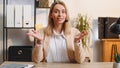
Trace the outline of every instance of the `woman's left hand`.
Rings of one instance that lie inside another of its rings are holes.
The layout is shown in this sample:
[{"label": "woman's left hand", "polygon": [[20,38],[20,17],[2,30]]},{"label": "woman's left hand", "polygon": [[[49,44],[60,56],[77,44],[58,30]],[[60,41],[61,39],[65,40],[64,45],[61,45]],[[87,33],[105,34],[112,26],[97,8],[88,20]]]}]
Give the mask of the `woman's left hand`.
[{"label": "woman's left hand", "polygon": [[80,42],[80,38],[81,39],[88,34],[88,32],[84,30],[77,35],[75,37],[74,41],[76,42]]}]

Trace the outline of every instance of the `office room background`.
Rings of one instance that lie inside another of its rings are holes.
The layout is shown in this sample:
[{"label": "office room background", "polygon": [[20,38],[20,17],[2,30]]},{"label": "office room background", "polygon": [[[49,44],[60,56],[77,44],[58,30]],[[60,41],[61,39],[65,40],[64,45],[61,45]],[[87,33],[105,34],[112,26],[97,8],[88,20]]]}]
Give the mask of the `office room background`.
[{"label": "office room background", "polygon": [[[68,8],[70,17],[71,20],[77,17],[78,13],[80,13],[84,15],[86,14],[91,18],[92,30],[92,42],[91,46],[92,50],[93,61],[96,62],[101,62],[102,60],[102,45],[101,41],[98,37],[98,17],[119,17],[120,15],[120,0],[63,0],[66,4]],[[3,60],[3,0],[0,0],[0,64]],[[27,31],[22,31],[20,32],[21,36],[22,37],[18,37],[15,35],[18,35],[13,32],[13,34],[11,30],[10,35],[15,34],[14,36],[17,37],[13,39],[14,42],[13,42],[10,40],[9,39],[9,43],[14,43],[12,44],[16,43],[15,44],[17,43],[19,45],[30,44],[30,40],[29,42],[28,37],[25,36],[25,32]],[[22,40],[21,41],[17,41],[18,38]],[[26,2],[29,1],[31,0],[26,0]]]}]

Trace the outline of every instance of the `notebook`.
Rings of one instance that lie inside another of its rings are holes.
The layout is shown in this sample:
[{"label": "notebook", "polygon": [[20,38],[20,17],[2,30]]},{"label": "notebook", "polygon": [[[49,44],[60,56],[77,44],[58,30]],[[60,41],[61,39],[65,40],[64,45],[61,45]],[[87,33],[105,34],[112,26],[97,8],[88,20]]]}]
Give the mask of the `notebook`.
[{"label": "notebook", "polygon": [[4,65],[1,67],[0,68],[33,68],[35,66],[31,64],[6,64],[8,65]]}]

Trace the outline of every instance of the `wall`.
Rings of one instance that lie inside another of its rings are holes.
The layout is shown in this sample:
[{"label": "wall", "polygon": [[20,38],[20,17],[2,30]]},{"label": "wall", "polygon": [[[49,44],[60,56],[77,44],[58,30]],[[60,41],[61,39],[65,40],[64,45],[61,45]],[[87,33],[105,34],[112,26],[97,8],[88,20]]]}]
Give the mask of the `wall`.
[{"label": "wall", "polygon": [[78,13],[80,13],[84,15],[87,14],[90,18],[91,16],[92,29],[93,27],[92,32],[93,30],[92,35],[93,36],[92,40],[93,56],[93,60],[96,61],[102,61],[102,48],[101,44],[102,45],[100,40],[98,38],[98,17],[119,17],[120,15],[120,0],[68,0],[70,1],[66,0],[62,0],[66,3],[69,10],[70,18],[72,19],[76,17]]},{"label": "wall", "polygon": [[93,19],[97,19],[97,17],[102,16],[113,16],[118,17],[120,13],[120,6],[119,8],[120,4],[119,3],[120,1],[118,0],[112,1],[114,0],[75,0],[77,1],[72,0],[66,1],[68,0],[64,0],[68,7],[70,14],[71,17],[73,17],[71,18],[76,17],[77,13],[87,14],[93,18]]}]

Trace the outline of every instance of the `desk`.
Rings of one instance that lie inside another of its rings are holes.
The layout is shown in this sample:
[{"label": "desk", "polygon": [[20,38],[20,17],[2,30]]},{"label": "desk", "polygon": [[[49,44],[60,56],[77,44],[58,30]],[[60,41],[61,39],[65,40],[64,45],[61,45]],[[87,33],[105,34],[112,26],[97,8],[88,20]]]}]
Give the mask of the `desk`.
[{"label": "desk", "polygon": [[33,64],[36,66],[33,68],[113,68],[113,62],[101,62],[87,63],[80,64],[74,63],[42,63],[42,62],[37,64],[33,62],[13,62],[5,61],[4,63],[0,65],[1,68],[2,65],[11,64]]}]

